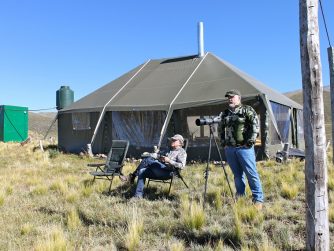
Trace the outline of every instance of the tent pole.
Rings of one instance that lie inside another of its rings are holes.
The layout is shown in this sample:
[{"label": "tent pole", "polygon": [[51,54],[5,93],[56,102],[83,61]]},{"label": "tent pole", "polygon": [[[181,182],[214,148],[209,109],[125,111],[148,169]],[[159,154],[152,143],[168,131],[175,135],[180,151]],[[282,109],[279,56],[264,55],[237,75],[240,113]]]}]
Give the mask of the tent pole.
[{"label": "tent pole", "polygon": [[44,137],[43,136],[43,140],[45,140],[52,127],[56,121],[58,117],[58,113],[57,113],[51,124],[48,129]]},{"label": "tent pole", "polygon": [[295,118],[296,110],[295,108],[291,108],[291,114],[290,118],[291,122],[292,144],[295,148],[299,148],[297,147],[296,132],[296,123]]},{"label": "tent pole", "polygon": [[106,108],[109,104],[131,81],[134,77],[138,75],[138,73],[151,61],[149,60],[129,79],[117,92],[116,92],[104,106],[101,112],[96,126],[90,143],[88,144],[87,145],[87,150],[90,156],[92,156],[92,144],[93,144],[97,134],[97,132],[104,116]]},{"label": "tent pole", "polygon": [[160,149],[162,141],[162,140],[167,129],[167,126],[170,119],[172,115],[173,110],[172,112],[170,109],[167,113],[167,115],[161,130],[158,146],[158,149]]},{"label": "tent pole", "polygon": [[[268,150],[269,142],[269,113],[265,105],[261,106],[261,111],[260,116],[261,122],[260,120],[261,126],[261,144],[263,153],[262,157],[269,159],[269,148]],[[264,104],[265,100],[262,100],[264,99],[260,97],[262,104]]]},{"label": "tent pole", "polygon": [[189,81],[195,73],[208,54],[207,52],[204,57],[202,57],[200,62],[196,67],[192,73],[185,82],[181,88],[171,102],[169,106],[168,113],[167,111],[167,116],[163,126],[161,130],[160,137],[159,141],[158,148],[160,148],[162,141],[163,137],[165,134],[167,129],[167,125],[172,115],[173,110],[172,107],[175,101],[179,95],[185,87]]}]

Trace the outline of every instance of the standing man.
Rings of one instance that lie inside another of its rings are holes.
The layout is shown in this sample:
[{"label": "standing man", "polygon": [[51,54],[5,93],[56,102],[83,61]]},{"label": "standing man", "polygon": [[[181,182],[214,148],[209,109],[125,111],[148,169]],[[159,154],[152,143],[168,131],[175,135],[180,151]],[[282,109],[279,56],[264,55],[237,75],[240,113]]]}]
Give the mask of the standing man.
[{"label": "standing man", "polygon": [[257,209],[261,210],[263,201],[264,200],[261,182],[256,166],[256,161],[255,157],[254,146],[259,130],[259,123],[257,115],[254,109],[250,106],[241,104],[241,93],[237,90],[231,90],[226,92],[225,98],[227,96],[229,108],[224,111],[222,115],[221,128],[221,141],[224,148],[227,161],[233,172],[237,196],[244,196],[246,183],[245,180],[245,176],[247,177],[248,183],[252,192],[253,201]]}]

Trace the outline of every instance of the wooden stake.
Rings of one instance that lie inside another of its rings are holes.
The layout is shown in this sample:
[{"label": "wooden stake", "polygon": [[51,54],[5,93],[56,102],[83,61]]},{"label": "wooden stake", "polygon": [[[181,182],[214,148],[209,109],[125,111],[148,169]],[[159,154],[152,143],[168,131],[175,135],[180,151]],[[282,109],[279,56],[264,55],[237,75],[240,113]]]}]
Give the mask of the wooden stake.
[{"label": "wooden stake", "polygon": [[318,0],[299,0],[300,24],[300,45],[303,93],[304,136],[305,140],[305,175],[306,197],[306,226],[307,230],[306,239],[306,250],[329,250],[329,234],[328,211],[327,176],[326,149],[326,140],[324,124],[323,87],[322,81],[319,38],[318,15]]},{"label": "wooden stake", "polygon": [[41,151],[44,152],[44,150],[42,140],[39,140],[39,146]]}]

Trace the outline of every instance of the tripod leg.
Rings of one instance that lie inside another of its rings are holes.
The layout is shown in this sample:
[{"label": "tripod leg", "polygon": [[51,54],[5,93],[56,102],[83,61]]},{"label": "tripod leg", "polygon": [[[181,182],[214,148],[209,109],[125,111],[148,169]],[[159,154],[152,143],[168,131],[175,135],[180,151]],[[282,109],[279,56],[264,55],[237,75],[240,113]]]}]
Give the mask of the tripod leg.
[{"label": "tripod leg", "polygon": [[212,141],[213,135],[212,126],[210,123],[209,127],[210,129],[210,133],[209,148],[208,157],[206,170],[205,171],[205,188],[204,192],[203,207],[205,207],[206,198],[207,188],[209,173],[209,164],[211,156]]},{"label": "tripod leg", "polygon": [[214,143],[215,141],[216,148],[218,152],[219,157],[222,164],[223,169],[226,180],[228,184],[229,189],[232,197],[234,201],[235,202],[236,202],[234,196],[234,194],[233,194],[231,186],[226,172],[225,166],[223,162],[222,156],[217,142],[215,138],[214,139]]}]

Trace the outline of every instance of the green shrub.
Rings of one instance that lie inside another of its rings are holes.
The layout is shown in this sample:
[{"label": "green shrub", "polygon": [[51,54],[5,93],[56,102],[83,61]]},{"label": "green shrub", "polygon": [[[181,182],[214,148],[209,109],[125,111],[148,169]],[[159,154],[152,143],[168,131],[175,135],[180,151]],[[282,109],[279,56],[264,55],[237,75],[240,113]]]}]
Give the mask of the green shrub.
[{"label": "green shrub", "polygon": [[328,190],[330,191],[334,191],[334,177],[328,176]]},{"label": "green shrub", "polygon": [[182,199],[182,207],[181,218],[185,227],[190,230],[196,229],[198,230],[202,228],[205,222],[205,213],[202,205],[194,201],[189,202],[189,200],[188,199],[184,199],[183,201]]},{"label": "green shrub", "polygon": [[72,208],[68,214],[67,217],[67,226],[69,230],[74,231],[81,227],[81,221],[78,214],[76,209],[74,208]]},{"label": "green shrub", "polygon": [[51,233],[48,234],[46,238],[41,240],[39,238],[34,250],[39,251],[65,251],[70,249],[67,244],[67,242],[64,236],[64,235],[63,231],[59,228],[54,228]]},{"label": "green shrub", "polygon": [[33,226],[29,223],[27,223],[23,225],[20,230],[21,235],[26,235],[32,232],[33,228]]},{"label": "green shrub", "polygon": [[5,200],[5,194],[2,192],[0,192],[0,206],[2,206],[4,204]]},{"label": "green shrub", "polygon": [[329,208],[329,221],[333,223],[334,223],[334,205],[332,204]]},{"label": "green shrub", "polygon": [[185,246],[183,242],[181,241],[177,241],[172,243],[169,245],[169,250],[172,251],[183,251],[185,250]]},{"label": "green shrub", "polygon": [[50,149],[48,150],[49,154],[49,158],[52,159],[54,159],[58,157],[59,153],[60,152],[56,149]]},{"label": "green shrub", "polygon": [[44,185],[37,185],[31,192],[32,195],[46,195],[48,192],[48,188]]},{"label": "green shrub", "polygon": [[241,220],[240,219],[236,208],[234,206],[233,213],[233,226],[231,230],[231,236],[233,236],[233,238],[237,243],[237,244],[242,242],[242,240],[244,237],[244,233]]},{"label": "green shrub", "polygon": [[221,210],[222,208],[222,203],[223,205],[222,198],[221,189],[216,189],[215,191],[211,192],[210,191],[207,195],[207,201],[211,204],[213,204],[216,210]]},{"label": "green shrub", "polygon": [[298,194],[298,186],[295,184],[291,184],[283,183],[281,187],[281,196],[287,199],[295,199]]},{"label": "green shrub", "polygon": [[8,195],[12,195],[13,193],[13,187],[12,186],[8,186],[6,190],[6,194]]},{"label": "green shrub", "polygon": [[53,182],[51,186],[50,185],[50,190],[56,191],[63,195],[66,195],[68,192],[68,187],[66,183],[63,182],[65,181],[60,180],[56,180],[58,181]]},{"label": "green shrub", "polygon": [[130,218],[128,219],[127,226],[127,233],[125,238],[125,242],[126,246],[129,251],[138,250],[138,249],[140,242],[140,238],[144,230],[143,217],[140,212],[136,206],[135,205],[132,209],[132,213]]}]

